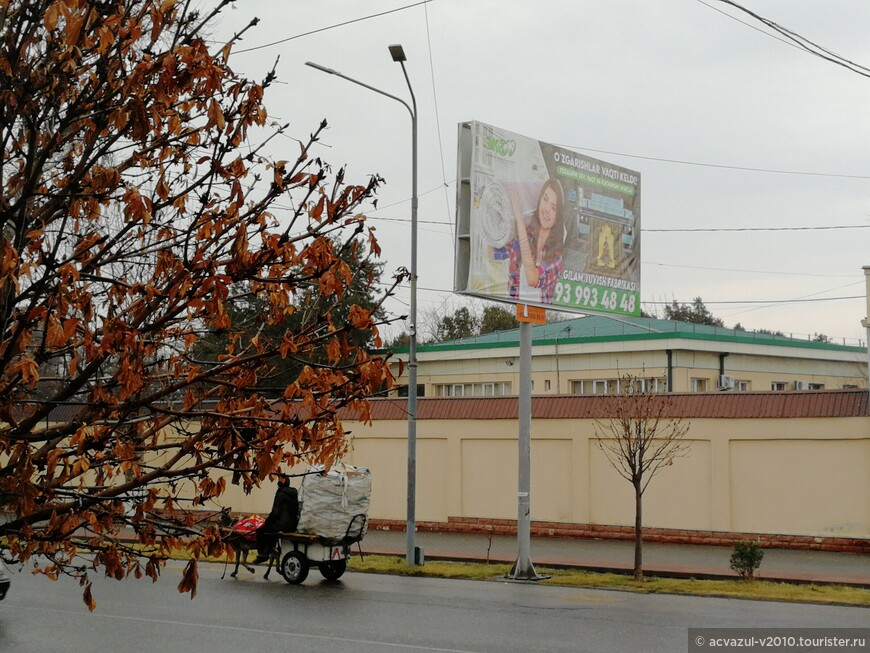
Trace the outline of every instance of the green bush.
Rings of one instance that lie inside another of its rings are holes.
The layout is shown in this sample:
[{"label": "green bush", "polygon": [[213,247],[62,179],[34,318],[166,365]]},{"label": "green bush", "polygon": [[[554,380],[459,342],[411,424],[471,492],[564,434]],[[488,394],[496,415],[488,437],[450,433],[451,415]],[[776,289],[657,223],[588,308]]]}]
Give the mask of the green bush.
[{"label": "green bush", "polygon": [[764,556],[764,552],[759,542],[748,540],[740,540],[735,542],[733,551],[730,560],[730,568],[735,571],[744,579],[748,580],[754,578],[756,570],[759,568]]}]

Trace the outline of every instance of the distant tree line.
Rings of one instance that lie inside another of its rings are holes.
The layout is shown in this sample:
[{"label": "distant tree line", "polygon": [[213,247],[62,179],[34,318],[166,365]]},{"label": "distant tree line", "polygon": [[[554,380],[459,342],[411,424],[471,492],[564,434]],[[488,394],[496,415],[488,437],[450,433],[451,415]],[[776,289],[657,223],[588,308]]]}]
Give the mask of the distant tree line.
[{"label": "distant tree line", "polygon": [[[423,344],[452,341],[507,330],[519,328],[513,309],[491,303],[482,307],[478,302],[454,308],[433,309],[422,312],[418,327],[418,343]],[[675,300],[663,307],[663,318],[667,320],[725,328],[724,320],[713,315],[700,296],[687,303],[681,303]],[[403,332],[386,343],[388,348],[408,347],[409,342],[408,332]],[[556,311],[548,311],[548,322],[570,319],[569,314]],[[815,333],[811,339],[815,342],[832,343],[831,337],[821,333]],[[784,332],[761,329],[755,333],[784,336]],[[738,331],[748,331],[739,321],[732,328]],[[657,318],[657,315],[642,310],[641,317]]]},{"label": "distant tree line", "polygon": [[[422,312],[418,330],[418,343],[425,344],[450,341],[518,328],[519,324],[513,310],[499,305],[491,304],[484,306],[473,304],[440,311],[436,309]],[[404,331],[387,343],[388,348],[407,347],[409,343],[409,334]]]}]

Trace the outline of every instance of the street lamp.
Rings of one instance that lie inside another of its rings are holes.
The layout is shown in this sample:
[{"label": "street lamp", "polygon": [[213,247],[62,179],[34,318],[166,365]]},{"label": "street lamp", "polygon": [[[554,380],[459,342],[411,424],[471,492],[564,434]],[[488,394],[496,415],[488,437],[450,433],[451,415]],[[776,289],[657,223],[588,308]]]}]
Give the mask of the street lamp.
[{"label": "street lamp", "polygon": [[422,556],[415,545],[416,518],[415,514],[416,498],[416,426],[417,404],[417,376],[416,331],[417,309],[416,293],[417,279],[417,210],[418,206],[417,187],[417,110],[415,96],[404,64],[406,58],[402,45],[389,45],[389,51],[393,60],[401,65],[411,97],[410,105],[403,99],[345,75],[337,71],[309,61],[305,65],[341,78],[399,102],[409,111],[412,122],[412,172],[410,294],[408,378],[408,403],[407,410],[408,432],[407,481],[407,565],[422,564]]}]

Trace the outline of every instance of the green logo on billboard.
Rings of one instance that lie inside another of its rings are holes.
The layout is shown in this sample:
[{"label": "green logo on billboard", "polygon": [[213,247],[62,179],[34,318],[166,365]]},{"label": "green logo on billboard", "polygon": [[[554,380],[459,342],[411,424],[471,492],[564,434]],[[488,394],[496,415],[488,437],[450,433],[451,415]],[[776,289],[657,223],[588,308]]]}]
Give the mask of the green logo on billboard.
[{"label": "green logo on billboard", "polygon": [[514,140],[501,139],[491,136],[485,138],[483,145],[485,149],[494,152],[502,157],[512,157],[516,150],[516,144]]}]

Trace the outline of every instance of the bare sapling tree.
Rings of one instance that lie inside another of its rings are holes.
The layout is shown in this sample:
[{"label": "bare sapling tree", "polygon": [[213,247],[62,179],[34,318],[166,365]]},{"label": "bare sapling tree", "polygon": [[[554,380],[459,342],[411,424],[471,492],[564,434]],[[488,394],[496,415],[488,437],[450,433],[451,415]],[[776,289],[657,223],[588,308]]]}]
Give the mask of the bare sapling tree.
[{"label": "bare sapling tree", "polygon": [[[331,464],[347,450],[339,411],[368,420],[367,399],[393,384],[386,354],[380,353],[379,327],[392,321],[381,308],[403,274],[365,307],[343,302],[355,280],[349,251],[375,256],[381,251],[363,215],[382,181],[377,175],[356,186],[311,153],[325,124],[300,143],[274,137],[288,128],[269,122],[263,96],[275,79],[274,68],[258,82],[238,76],[229,65],[232,47],[251,25],[217,46],[205,39],[228,0],[220,0],[201,13],[202,3],[183,0],[0,0],[0,512],[0,547],[53,580],[65,574],[80,580],[88,608],[95,607],[87,572],[97,570],[119,580],[131,576],[157,578],[170,549],[185,545],[192,556],[178,588],[195,595],[198,558],[225,552],[217,529],[196,524],[231,483],[249,492],[270,476],[300,462]],[[262,306],[260,324],[268,338],[235,321],[234,304]],[[217,332],[219,345],[202,354],[196,343]],[[283,374],[279,388],[267,386],[278,368]]]},{"label": "bare sapling tree", "polygon": [[687,455],[689,445],[684,439],[690,428],[689,423],[672,412],[670,395],[653,392],[651,380],[629,375],[621,377],[618,390],[607,396],[604,411],[607,417],[595,420],[596,445],[606,456],[612,467],[633,486],[635,499],[635,521],[634,578],[639,581],[643,580],[643,495],[652,479],[664,468],[672,465],[675,458]]}]

